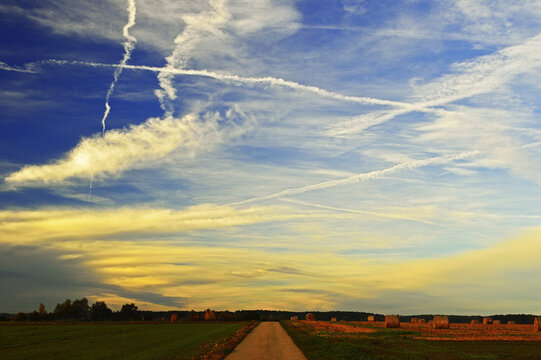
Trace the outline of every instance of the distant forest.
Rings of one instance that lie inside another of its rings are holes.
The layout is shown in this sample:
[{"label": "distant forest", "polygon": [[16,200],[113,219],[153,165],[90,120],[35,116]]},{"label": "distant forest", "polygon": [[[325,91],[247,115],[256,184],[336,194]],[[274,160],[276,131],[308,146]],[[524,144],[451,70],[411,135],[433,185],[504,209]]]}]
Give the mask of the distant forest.
[{"label": "distant forest", "polygon": [[[48,312],[43,304],[39,304],[38,309],[28,313],[20,312],[16,314],[0,313],[0,321],[23,321],[36,322],[43,321],[47,322],[54,321],[169,321],[173,318],[178,321],[231,321],[261,320],[266,321],[288,320],[296,316],[299,320],[304,318],[308,313],[312,313],[317,320],[328,321],[335,317],[338,321],[367,321],[368,316],[375,315],[375,321],[383,321],[386,315],[366,312],[344,311],[329,311],[325,312],[313,311],[294,312],[290,311],[258,310],[214,311],[209,309],[205,311],[185,310],[155,311],[139,310],[137,305],[130,303],[124,304],[119,311],[112,311],[105,302],[95,302],[91,306],[86,298],[72,300],[68,299],[62,303],[57,304],[53,312]],[[536,315],[526,314],[509,314],[505,315],[491,315],[492,320],[499,320],[503,323],[513,321],[518,324],[532,324]],[[478,320],[482,323],[483,316],[455,315],[448,315],[450,323],[469,323],[473,320]],[[412,317],[419,319],[432,320],[434,316],[443,314],[423,314],[421,315],[400,315],[400,322],[410,322]],[[208,313],[213,313],[209,318]]]}]

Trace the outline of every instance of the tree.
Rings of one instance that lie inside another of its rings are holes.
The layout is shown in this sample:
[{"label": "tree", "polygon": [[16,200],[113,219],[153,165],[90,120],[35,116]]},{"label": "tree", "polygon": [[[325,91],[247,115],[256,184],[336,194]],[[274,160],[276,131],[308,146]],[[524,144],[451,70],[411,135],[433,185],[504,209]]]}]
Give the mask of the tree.
[{"label": "tree", "polygon": [[13,319],[15,321],[26,321],[27,319],[27,317],[25,313],[21,312],[20,312],[16,314]]},{"label": "tree", "polygon": [[134,303],[128,303],[123,305],[120,311],[120,318],[123,320],[135,320],[137,316],[137,312],[138,308]]},{"label": "tree", "polygon": [[40,314],[36,311],[34,310],[33,312],[28,315],[28,320],[34,322],[36,322],[40,320]]},{"label": "tree", "polygon": [[89,318],[90,312],[90,308],[88,304],[88,300],[85,298],[81,298],[83,299],[76,299],[72,304],[73,318],[79,320],[88,320]]},{"label": "tree", "polygon": [[67,299],[64,303],[60,304],[57,304],[55,308],[54,313],[57,318],[64,319],[72,319],[73,317],[73,311],[72,304],[70,299]]},{"label": "tree", "polygon": [[98,321],[111,320],[112,316],[112,310],[108,308],[105,302],[95,302],[90,308],[90,318],[95,321]]},{"label": "tree", "polygon": [[38,311],[40,316],[42,317],[46,315],[47,313],[45,309],[45,307],[43,303],[40,303],[39,307],[39,311]]},{"label": "tree", "polygon": [[251,321],[254,320],[260,320],[260,317],[258,313],[254,311],[247,311],[242,317],[243,320]]}]

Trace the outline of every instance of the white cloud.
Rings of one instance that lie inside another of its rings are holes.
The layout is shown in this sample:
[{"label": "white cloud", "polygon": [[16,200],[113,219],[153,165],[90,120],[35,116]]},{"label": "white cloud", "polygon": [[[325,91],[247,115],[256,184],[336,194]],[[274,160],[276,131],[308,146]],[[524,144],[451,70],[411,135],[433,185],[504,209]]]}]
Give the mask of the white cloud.
[{"label": "white cloud", "polygon": [[[466,166],[475,167],[510,170],[514,174],[541,184],[541,168],[535,160],[539,155],[539,149],[536,145],[540,138],[539,131],[530,127],[531,117],[530,113],[478,107],[456,106],[453,112],[449,112],[437,118],[434,122],[417,126],[416,128],[420,133],[416,140],[421,144],[441,147],[446,149],[453,148],[458,151],[477,150],[482,154]],[[453,169],[454,172],[460,171],[466,174],[470,171],[466,169],[461,170]]]},{"label": "white cloud", "polygon": [[[192,62],[196,62],[206,66],[220,66],[216,60],[227,58],[238,60],[237,48],[243,37],[251,36],[260,31],[264,37],[276,39],[297,29],[295,23],[298,17],[290,2],[266,0],[251,1],[239,0],[230,2],[223,0],[210,0],[207,7],[195,12],[185,13],[181,16],[184,27],[174,40],[175,47],[173,51],[166,59],[166,69],[184,69],[192,67]],[[174,109],[170,100],[177,99],[177,91],[173,83],[174,74],[164,70],[158,76],[161,89],[155,92],[165,112],[172,113]]]},{"label": "white cloud", "polygon": [[228,26],[239,36],[249,36],[261,31],[267,32],[271,31],[274,34],[288,35],[297,30],[299,26],[300,15],[294,7],[294,3],[290,1],[276,0],[260,0],[256,1],[250,0],[235,0],[228,3],[229,10],[231,14],[231,20]]},{"label": "white cloud", "polygon": [[[14,15],[26,17],[50,28],[56,33],[71,35],[75,34],[89,39],[98,37],[107,39],[117,42],[122,41],[122,31],[127,0],[96,0],[91,2],[80,0],[44,0],[37,3],[32,7],[24,9],[17,5],[0,5],[0,11]],[[208,3],[204,1],[178,0],[141,0],[137,2],[139,23],[133,30],[134,36],[138,38],[142,47],[156,49],[164,53],[169,52],[175,48],[174,40],[176,36],[186,28],[185,18],[200,13],[204,14],[208,7]],[[275,34],[288,34],[296,29],[295,23],[299,17],[292,0],[260,0],[248,2],[244,0],[230,0],[228,6],[231,11],[231,23],[226,26],[238,36],[250,35],[262,30]]]},{"label": "white cloud", "polygon": [[366,4],[364,0],[342,0],[342,5],[344,10],[349,13],[357,16],[365,14],[367,10],[366,8]]},{"label": "white cloud", "polygon": [[34,69],[32,64],[27,64],[23,67],[14,67],[9,65],[4,62],[0,62],[0,70],[10,71],[26,73],[36,73],[36,70]]},{"label": "white cloud", "polygon": [[539,16],[541,13],[541,4],[535,0],[518,0],[514,1],[498,0],[465,0],[451,1],[445,0],[444,3],[449,6],[449,16],[454,16],[456,21],[460,21],[462,25],[462,29],[465,33],[482,35],[486,38],[485,42],[490,42],[505,37],[517,37],[531,36],[532,25],[536,23],[539,25]]},{"label": "white cloud", "polygon": [[129,169],[146,166],[170,153],[181,146],[189,156],[205,146],[210,146],[220,138],[216,128],[217,115],[211,116],[202,122],[196,115],[191,114],[179,119],[171,117],[163,119],[151,118],[141,125],[133,125],[126,129],[116,130],[110,130],[102,136],[98,135],[82,139],[79,144],[62,158],[50,164],[25,166],[20,170],[11,174],[6,178],[6,182],[14,184],[26,184],[35,182],[48,184],[60,182],[70,178],[89,178],[93,175],[117,175]]}]

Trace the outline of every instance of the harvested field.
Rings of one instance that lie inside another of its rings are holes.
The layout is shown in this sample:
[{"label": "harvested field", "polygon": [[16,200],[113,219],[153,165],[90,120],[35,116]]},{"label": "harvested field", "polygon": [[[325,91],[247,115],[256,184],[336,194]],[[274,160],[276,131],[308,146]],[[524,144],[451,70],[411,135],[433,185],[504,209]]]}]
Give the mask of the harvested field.
[{"label": "harvested field", "polygon": [[309,360],[330,359],[450,359],[454,360],[477,359],[511,359],[515,360],[536,359],[541,351],[541,333],[534,331],[533,325],[516,325],[450,324],[450,329],[434,329],[432,325],[425,323],[401,323],[401,329],[386,329],[384,322],[343,322],[335,323],[320,321],[309,322],[301,321],[288,321],[283,323],[284,327]]},{"label": "harvested field", "polygon": [[[533,325],[515,324],[492,324],[488,325],[482,324],[463,324],[451,323],[447,329],[434,329],[433,324],[425,323],[420,323],[402,322],[399,329],[392,329],[392,331],[403,331],[407,333],[416,332],[414,338],[419,339],[451,341],[489,340],[506,341],[541,341],[541,332],[536,332]],[[385,328],[385,322],[345,322],[331,323],[323,321],[316,321],[311,324],[315,331],[330,331],[338,333],[372,333]]]},{"label": "harvested field", "polygon": [[[370,328],[366,327],[352,326],[345,322],[336,323],[332,322],[320,321],[314,321],[310,323],[314,331],[322,334],[327,332],[330,333],[347,334],[372,333],[377,332],[377,329]],[[305,326],[302,324],[304,323],[298,322],[291,322],[292,326],[299,327]]]}]

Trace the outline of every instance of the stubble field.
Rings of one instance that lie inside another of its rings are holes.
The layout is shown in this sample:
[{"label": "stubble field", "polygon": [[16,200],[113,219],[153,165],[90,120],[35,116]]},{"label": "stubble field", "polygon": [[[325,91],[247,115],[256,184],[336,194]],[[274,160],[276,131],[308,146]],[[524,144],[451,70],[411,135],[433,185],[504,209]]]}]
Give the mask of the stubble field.
[{"label": "stubble field", "polygon": [[515,325],[451,324],[449,329],[434,329],[428,323],[401,323],[400,329],[386,329],[382,322],[365,322],[285,321],[284,327],[309,360],[330,359],[476,359],[541,359],[541,332],[535,332],[532,325]]}]

